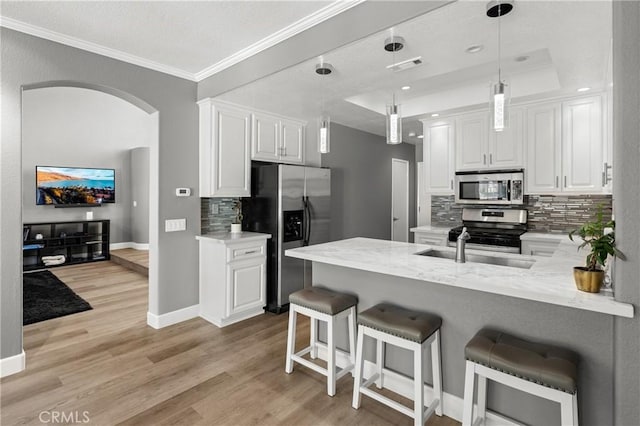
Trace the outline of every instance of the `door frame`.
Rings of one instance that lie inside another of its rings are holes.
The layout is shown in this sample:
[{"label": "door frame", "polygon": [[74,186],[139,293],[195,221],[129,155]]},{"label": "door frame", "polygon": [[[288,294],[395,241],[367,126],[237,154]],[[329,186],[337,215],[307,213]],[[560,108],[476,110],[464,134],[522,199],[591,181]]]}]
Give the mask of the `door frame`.
[{"label": "door frame", "polygon": [[406,216],[406,223],[407,225],[405,231],[406,241],[409,242],[409,207],[410,189],[409,174],[410,166],[409,161],[395,158],[392,158],[391,185],[391,240],[394,241],[394,216],[395,218],[394,209],[394,195],[395,190],[394,179],[394,164],[401,164],[406,166],[406,171],[404,179],[406,183],[406,210],[405,208]]}]

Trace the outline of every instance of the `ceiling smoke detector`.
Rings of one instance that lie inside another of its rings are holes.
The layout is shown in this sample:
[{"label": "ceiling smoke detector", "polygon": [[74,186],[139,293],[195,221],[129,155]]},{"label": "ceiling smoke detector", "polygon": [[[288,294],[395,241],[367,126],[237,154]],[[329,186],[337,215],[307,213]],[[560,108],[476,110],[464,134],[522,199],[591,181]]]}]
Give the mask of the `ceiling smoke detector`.
[{"label": "ceiling smoke detector", "polygon": [[326,75],[330,74],[334,71],[334,67],[331,64],[322,62],[317,64],[316,65],[315,72],[320,75]]},{"label": "ceiling smoke detector", "polygon": [[405,41],[403,37],[397,36],[393,36],[388,38],[387,38],[384,43],[384,49],[389,52],[395,52],[399,51],[404,47]]},{"label": "ceiling smoke detector", "polygon": [[514,2],[511,0],[493,0],[488,3],[486,13],[488,17],[494,18],[503,16],[511,12],[514,6],[513,5]]},{"label": "ceiling smoke detector", "polygon": [[422,64],[421,56],[412,58],[386,66],[387,69],[394,71],[400,71],[412,68]]}]

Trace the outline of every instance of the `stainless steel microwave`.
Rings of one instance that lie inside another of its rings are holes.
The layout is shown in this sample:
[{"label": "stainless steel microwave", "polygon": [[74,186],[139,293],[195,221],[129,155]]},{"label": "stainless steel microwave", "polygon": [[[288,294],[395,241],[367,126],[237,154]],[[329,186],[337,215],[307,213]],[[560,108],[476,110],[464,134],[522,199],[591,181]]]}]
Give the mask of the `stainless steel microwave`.
[{"label": "stainless steel microwave", "polygon": [[515,205],[524,203],[524,172],[520,168],[519,170],[504,170],[488,171],[466,172],[457,172],[455,176],[455,202],[461,204]]}]

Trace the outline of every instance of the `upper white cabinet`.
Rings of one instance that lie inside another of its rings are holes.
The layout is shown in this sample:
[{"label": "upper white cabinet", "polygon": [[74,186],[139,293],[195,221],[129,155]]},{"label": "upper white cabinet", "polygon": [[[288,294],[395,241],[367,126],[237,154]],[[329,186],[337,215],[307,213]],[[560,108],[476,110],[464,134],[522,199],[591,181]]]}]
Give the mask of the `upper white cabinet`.
[{"label": "upper white cabinet", "polygon": [[424,146],[423,153],[425,185],[425,192],[436,194],[453,194],[454,176],[455,163],[454,159],[455,135],[454,122],[453,118],[433,121],[423,121]]},{"label": "upper white cabinet", "polygon": [[496,132],[490,129],[490,111],[483,111],[459,116],[456,121],[456,170],[473,170],[523,168],[523,158],[522,154],[524,141],[523,124],[523,110],[515,108],[510,111],[509,125],[503,132]]},{"label": "upper white cabinet", "polygon": [[250,196],[250,180],[251,112],[233,105],[206,99],[199,102],[199,135],[200,197],[241,197]]},{"label": "upper white cabinet", "polygon": [[304,148],[306,127],[304,123],[296,120],[289,119],[266,113],[256,112],[253,115],[253,135],[251,147],[251,159],[254,160],[278,162],[283,162],[295,164],[304,164]]},{"label": "upper white cabinet", "polygon": [[601,192],[603,185],[602,179],[603,159],[602,103],[600,97],[591,97],[587,98],[562,102],[562,139],[563,143],[562,154],[563,191],[580,193],[595,192]]},{"label": "upper white cabinet", "polygon": [[526,181],[527,193],[536,194],[551,194],[560,192],[585,194],[602,192],[604,184],[602,180],[604,142],[602,127],[602,98],[597,96],[566,101],[542,104],[529,107],[527,111],[527,152]]}]

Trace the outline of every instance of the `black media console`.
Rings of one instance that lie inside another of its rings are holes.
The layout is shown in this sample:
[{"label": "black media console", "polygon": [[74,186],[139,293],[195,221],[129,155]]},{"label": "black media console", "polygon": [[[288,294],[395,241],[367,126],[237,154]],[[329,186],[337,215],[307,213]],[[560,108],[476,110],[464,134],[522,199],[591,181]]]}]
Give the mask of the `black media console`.
[{"label": "black media console", "polygon": [[[23,271],[31,271],[56,266],[70,265],[110,259],[109,244],[110,220],[90,220],[86,221],[52,222],[46,223],[28,223],[23,225]],[[42,259],[43,257],[64,255],[65,261],[59,265],[45,265]]]}]

